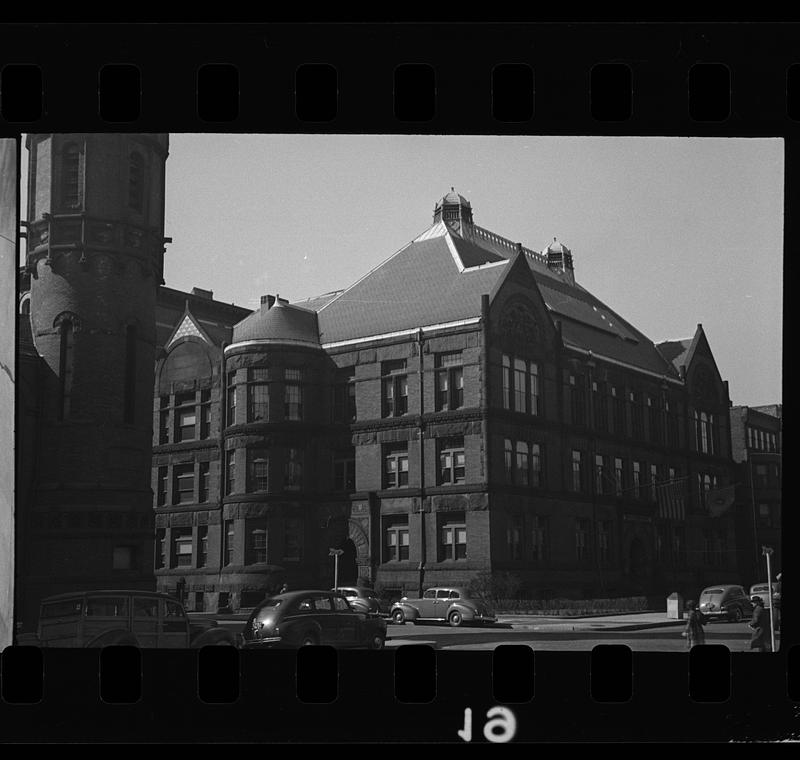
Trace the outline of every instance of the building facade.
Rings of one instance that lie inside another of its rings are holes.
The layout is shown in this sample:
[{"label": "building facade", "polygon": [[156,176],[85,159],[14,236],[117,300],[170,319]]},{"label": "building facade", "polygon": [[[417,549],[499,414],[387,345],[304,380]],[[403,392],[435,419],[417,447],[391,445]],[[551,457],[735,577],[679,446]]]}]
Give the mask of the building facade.
[{"label": "building facade", "polygon": [[577,282],[572,252],[556,239],[538,252],[475,224],[471,204],[453,190],[436,203],[430,227],[350,287],[296,303],[266,294],[255,312],[215,300],[210,290],[177,291],[163,284],[165,135],[39,135],[31,138],[26,262],[19,305],[18,514],[17,608],[25,620],[34,617],[40,596],[78,588],[155,587],[181,596],[190,610],[249,607],[280,585],[330,587],[335,583],[371,583],[390,595],[415,594],[432,584],[466,584],[487,574],[507,574],[526,596],[610,596],[634,593],[696,593],[703,584],[738,580],[733,510],[715,508],[720,493],[734,485],[728,391],[700,324],[691,338],[655,344]]},{"label": "building facade", "polygon": [[[655,344],[575,282],[572,252],[556,240],[539,253],[475,225],[470,203],[453,191],[436,204],[432,227],[351,287],[299,303],[264,295],[260,309],[236,324],[219,362],[207,342],[208,415],[212,441],[192,462],[172,462],[156,441],[153,475],[158,531],[158,584],[164,591],[184,590],[196,608],[249,607],[278,585],[330,587],[334,581],[333,549],[339,549],[338,582],[368,581],[394,596],[437,584],[467,584],[481,573],[509,572],[525,594],[592,596],[698,590],[698,584],[736,580],[736,551],[732,512],[714,515],[707,496],[733,484],[728,393],[700,324],[691,339]],[[154,435],[179,435],[180,421],[201,426],[203,395],[199,384],[188,402],[193,411],[179,418],[181,404],[165,391],[174,384],[170,355],[180,344],[166,345],[166,359],[157,369]]]},{"label": "building facade", "polygon": [[737,544],[740,550],[739,557],[740,576],[754,583],[766,580],[766,561],[762,553],[762,546],[774,549],[770,561],[773,574],[780,572],[782,561],[781,532],[782,486],[782,404],[763,406],[733,406],[730,411],[732,443],[732,455],[737,467],[736,508]]},{"label": "building facade", "polygon": [[35,623],[40,597],[78,588],[153,588],[153,513],[149,474],[151,465],[152,379],[156,345],[155,322],[156,295],[163,274],[165,165],[168,149],[168,135],[42,134],[28,137],[29,164],[27,218],[27,254],[19,313],[19,350],[17,516],[16,608],[18,621]]}]

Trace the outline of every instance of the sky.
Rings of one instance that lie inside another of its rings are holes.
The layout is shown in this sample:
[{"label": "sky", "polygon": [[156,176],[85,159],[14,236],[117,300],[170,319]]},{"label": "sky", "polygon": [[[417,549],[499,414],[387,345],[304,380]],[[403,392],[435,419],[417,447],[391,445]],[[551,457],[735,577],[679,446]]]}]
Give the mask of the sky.
[{"label": "sky", "polygon": [[196,287],[213,290],[215,299],[255,309],[264,293],[295,301],[347,287],[430,226],[436,201],[453,187],[471,202],[475,224],[539,251],[555,237],[572,250],[576,281],[652,340],[690,338],[701,322],[733,403],[752,406],[782,402],[783,174],[784,148],[782,139],[481,136],[255,135],[171,134],[168,163],[165,236],[173,238],[165,256],[165,284],[184,291]]}]

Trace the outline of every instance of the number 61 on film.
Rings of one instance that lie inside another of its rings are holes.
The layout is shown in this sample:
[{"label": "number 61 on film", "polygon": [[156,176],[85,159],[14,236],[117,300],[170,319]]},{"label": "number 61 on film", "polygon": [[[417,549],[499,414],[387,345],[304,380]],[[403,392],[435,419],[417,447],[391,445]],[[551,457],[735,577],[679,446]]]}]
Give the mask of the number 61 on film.
[{"label": "number 61 on film", "polygon": [[[487,721],[483,729],[484,736],[489,742],[502,743],[510,741],[516,733],[516,719],[512,711],[507,708],[498,706],[488,710],[486,715]],[[468,707],[464,709],[464,727],[457,732],[460,738],[469,743],[472,739],[472,709]]]}]

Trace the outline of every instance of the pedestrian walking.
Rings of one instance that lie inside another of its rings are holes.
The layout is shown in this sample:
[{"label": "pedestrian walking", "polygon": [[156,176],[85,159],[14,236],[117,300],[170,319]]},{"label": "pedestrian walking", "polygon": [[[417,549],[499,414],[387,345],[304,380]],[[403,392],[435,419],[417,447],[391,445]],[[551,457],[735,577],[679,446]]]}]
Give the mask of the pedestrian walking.
[{"label": "pedestrian walking", "polygon": [[689,612],[686,626],[682,634],[687,640],[687,649],[691,650],[693,646],[705,644],[705,634],[703,626],[707,623],[707,619],[698,608],[695,600],[689,600],[686,604],[686,608]]},{"label": "pedestrian walking", "polygon": [[763,599],[757,596],[752,599],[754,605],[754,609],[752,619],[748,625],[753,631],[750,643],[750,650],[767,652],[771,651],[771,620],[770,611],[764,608]]}]

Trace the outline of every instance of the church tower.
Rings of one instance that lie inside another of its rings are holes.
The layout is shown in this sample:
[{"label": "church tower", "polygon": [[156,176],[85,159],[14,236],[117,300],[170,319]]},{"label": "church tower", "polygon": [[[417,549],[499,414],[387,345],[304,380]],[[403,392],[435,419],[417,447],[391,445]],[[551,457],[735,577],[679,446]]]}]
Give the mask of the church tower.
[{"label": "church tower", "polygon": [[153,566],[153,498],[150,484],[156,327],[155,322],[156,295],[163,273],[165,198],[165,164],[168,152],[168,134],[41,134],[28,137],[29,163],[26,270],[30,277],[30,329],[39,364],[35,455],[27,504],[18,504],[18,515],[26,524],[19,559],[24,575],[24,617],[27,624],[41,596],[89,588],[155,588]]}]

